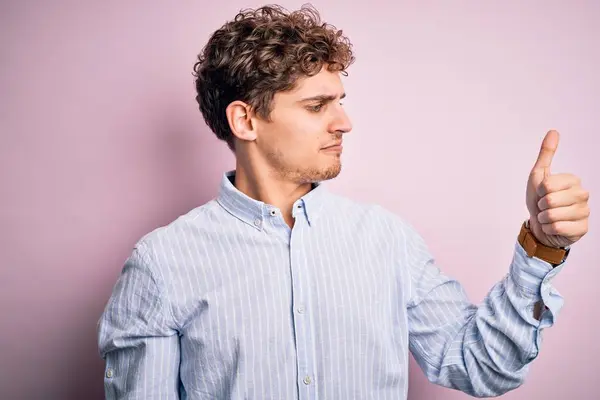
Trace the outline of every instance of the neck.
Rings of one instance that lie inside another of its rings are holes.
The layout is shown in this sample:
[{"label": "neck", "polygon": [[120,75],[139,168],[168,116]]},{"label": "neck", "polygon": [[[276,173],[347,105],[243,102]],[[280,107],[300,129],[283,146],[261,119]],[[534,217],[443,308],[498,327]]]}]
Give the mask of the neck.
[{"label": "neck", "polygon": [[305,183],[301,184],[283,179],[271,169],[253,167],[247,163],[236,160],[235,187],[243,193],[254,199],[276,207],[281,211],[285,221],[292,228],[294,221],[292,214],[293,203],[310,191],[312,187],[312,183]]}]

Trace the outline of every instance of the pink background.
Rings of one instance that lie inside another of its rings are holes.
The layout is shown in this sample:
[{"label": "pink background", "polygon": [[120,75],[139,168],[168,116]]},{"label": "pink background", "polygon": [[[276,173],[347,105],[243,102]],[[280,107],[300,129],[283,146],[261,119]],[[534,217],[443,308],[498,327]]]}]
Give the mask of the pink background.
[{"label": "pink background", "polygon": [[[0,10],[0,316],[0,399],[103,399],[103,365],[96,351],[96,323],[132,244],[143,234],[214,197],[222,172],[234,166],[232,154],[206,128],[194,101],[191,67],[209,34],[241,8],[260,5],[256,2],[226,1],[97,2],[91,1],[3,1]],[[542,353],[534,363],[526,384],[505,399],[591,399],[596,391],[600,356],[599,331],[598,252],[600,179],[598,158],[600,114],[599,2],[495,1],[368,2],[315,1],[325,19],[344,29],[354,43],[358,59],[346,80],[347,108],[355,125],[345,148],[343,173],[329,187],[339,193],[384,205],[413,222],[426,239],[444,270],[462,281],[473,301],[479,302],[490,287],[506,273],[519,227],[526,215],[524,187],[545,131],[554,127],[563,133],[552,171],[577,173],[592,194],[590,234],[574,247],[568,266],[554,282],[567,301],[556,326],[546,331]],[[413,362],[410,400],[465,399],[466,395],[430,385]],[[298,7],[301,2],[284,2],[287,7]]]}]

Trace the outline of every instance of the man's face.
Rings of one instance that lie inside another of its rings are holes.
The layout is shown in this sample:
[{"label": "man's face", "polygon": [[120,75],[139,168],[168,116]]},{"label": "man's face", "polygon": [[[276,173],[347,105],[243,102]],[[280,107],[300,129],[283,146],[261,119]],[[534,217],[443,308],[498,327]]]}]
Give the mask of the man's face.
[{"label": "man's face", "polygon": [[330,72],[324,68],[316,75],[300,79],[293,90],[278,93],[274,96],[270,121],[258,120],[256,145],[272,170],[277,174],[278,178],[300,184],[331,179],[337,176],[341,170],[341,151],[342,136],[351,130],[352,126],[340,102],[345,95],[339,72]]}]

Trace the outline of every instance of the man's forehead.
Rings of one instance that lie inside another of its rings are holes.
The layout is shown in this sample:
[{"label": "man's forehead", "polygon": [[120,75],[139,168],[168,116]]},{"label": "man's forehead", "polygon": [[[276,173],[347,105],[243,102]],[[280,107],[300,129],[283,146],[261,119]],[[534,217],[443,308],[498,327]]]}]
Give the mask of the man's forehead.
[{"label": "man's forehead", "polygon": [[342,96],[344,89],[339,72],[322,71],[317,74],[312,76],[300,78],[294,88],[290,93],[296,96],[302,97],[322,95]]}]

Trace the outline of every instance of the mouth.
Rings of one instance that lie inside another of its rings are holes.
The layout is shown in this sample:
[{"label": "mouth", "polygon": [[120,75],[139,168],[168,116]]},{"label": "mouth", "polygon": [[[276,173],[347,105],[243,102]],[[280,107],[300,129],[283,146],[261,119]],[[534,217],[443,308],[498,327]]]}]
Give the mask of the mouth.
[{"label": "mouth", "polygon": [[343,148],[343,147],[341,143],[336,143],[338,144],[333,144],[325,147],[321,149],[322,151],[327,152],[342,152]]}]

